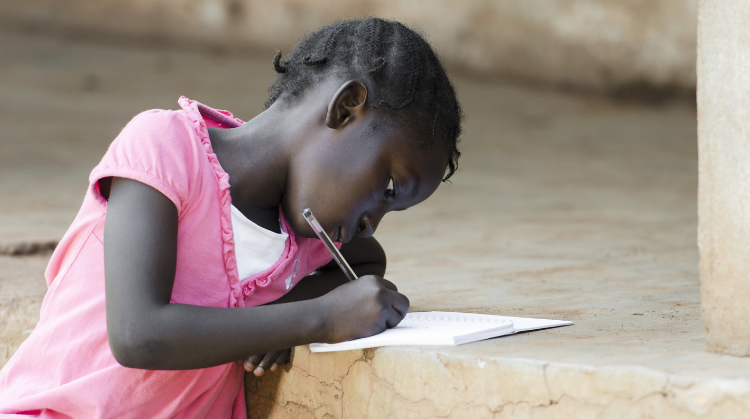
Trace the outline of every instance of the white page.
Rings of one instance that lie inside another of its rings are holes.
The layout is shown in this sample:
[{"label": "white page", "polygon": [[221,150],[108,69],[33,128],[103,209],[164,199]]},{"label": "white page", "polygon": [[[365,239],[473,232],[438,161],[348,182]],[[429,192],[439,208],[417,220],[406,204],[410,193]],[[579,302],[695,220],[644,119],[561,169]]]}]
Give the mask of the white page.
[{"label": "white page", "polygon": [[575,323],[569,321],[542,319],[531,318],[513,317],[508,317],[502,316],[513,321],[514,323],[514,333],[524,332],[571,325]]},{"label": "white page", "polygon": [[313,352],[328,352],[386,346],[408,345],[429,346],[452,346],[514,333],[574,324],[566,321],[486,315],[469,313],[443,312],[424,312],[420,313],[409,313],[405,319],[396,327],[370,337],[334,344],[311,344],[309,349]]}]

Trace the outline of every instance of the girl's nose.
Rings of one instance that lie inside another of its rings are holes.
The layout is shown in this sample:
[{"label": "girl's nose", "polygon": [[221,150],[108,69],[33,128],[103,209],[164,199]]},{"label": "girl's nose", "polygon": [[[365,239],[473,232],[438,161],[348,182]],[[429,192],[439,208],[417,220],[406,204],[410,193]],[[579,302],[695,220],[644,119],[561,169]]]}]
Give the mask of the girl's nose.
[{"label": "girl's nose", "polygon": [[367,238],[371,237],[374,233],[377,226],[377,221],[373,219],[370,215],[364,215],[360,218],[357,230],[357,234],[363,238]]}]

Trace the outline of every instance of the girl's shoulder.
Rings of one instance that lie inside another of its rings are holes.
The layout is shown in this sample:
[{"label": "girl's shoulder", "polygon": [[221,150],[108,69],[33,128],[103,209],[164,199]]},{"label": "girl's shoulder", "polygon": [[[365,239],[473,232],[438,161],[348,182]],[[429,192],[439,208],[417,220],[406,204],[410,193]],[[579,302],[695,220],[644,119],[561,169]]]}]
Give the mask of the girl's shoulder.
[{"label": "girl's shoulder", "polygon": [[201,130],[190,117],[185,110],[168,110],[154,109],[137,114],[122,130],[112,143],[105,156],[105,161],[108,157],[114,164],[143,170],[149,173],[164,171],[169,172],[176,171],[182,173],[193,170],[197,170],[206,159],[206,148],[203,140],[200,135]]},{"label": "girl's shoulder", "polygon": [[131,119],[116,138],[112,144],[132,145],[139,149],[152,147],[156,147],[168,145],[174,147],[191,145],[189,140],[198,140],[195,123],[185,109],[176,110],[153,109],[142,112]]},{"label": "girl's shoulder", "polygon": [[216,177],[209,154],[213,154],[207,141],[199,135],[202,131],[186,110],[169,110],[153,109],[141,113],[132,118],[110,145],[102,160],[93,170],[90,177],[90,185],[105,177],[121,177],[135,180],[153,187],[161,192],[174,202],[179,211],[193,196],[197,185],[203,184],[200,178],[207,175]]}]

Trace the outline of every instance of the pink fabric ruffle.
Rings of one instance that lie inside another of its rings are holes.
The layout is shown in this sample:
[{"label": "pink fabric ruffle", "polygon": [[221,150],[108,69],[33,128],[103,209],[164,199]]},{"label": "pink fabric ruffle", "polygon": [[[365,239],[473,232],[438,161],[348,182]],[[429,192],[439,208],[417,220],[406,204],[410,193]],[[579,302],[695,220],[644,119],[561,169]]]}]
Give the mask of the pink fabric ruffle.
[{"label": "pink fabric ruffle", "polygon": [[231,128],[241,126],[244,122],[235,118],[227,111],[220,112],[183,96],[178,101],[181,107],[186,111],[188,116],[193,123],[196,133],[206,152],[217,177],[219,185],[219,197],[221,212],[221,225],[223,244],[224,261],[231,288],[229,307],[240,307],[243,302],[241,286],[236,263],[235,249],[231,217],[231,201],[229,176],[221,166],[211,144],[206,123],[199,108],[203,108],[205,112],[210,109],[211,117],[222,118],[216,121]]},{"label": "pink fabric ruffle", "polygon": [[[203,146],[218,180],[224,262],[230,285],[229,307],[244,307],[248,304],[256,305],[279,298],[286,290],[275,290],[261,298],[250,298],[258,289],[268,287],[277,280],[283,281],[291,275],[292,279],[309,274],[313,270],[330,260],[330,256],[324,245],[316,239],[307,239],[296,235],[286,219],[280,205],[279,216],[282,230],[289,235],[282,255],[273,266],[241,281],[237,268],[234,238],[231,217],[231,202],[229,176],[222,168],[212,148],[208,131],[208,126],[219,128],[237,128],[245,123],[241,120],[233,117],[230,112],[211,108],[196,101],[191,100],[183,96],[179,99],[179,103],[193,123],[195,131]],[[340,242],[336,244],[337,248],[341,246]]]}]

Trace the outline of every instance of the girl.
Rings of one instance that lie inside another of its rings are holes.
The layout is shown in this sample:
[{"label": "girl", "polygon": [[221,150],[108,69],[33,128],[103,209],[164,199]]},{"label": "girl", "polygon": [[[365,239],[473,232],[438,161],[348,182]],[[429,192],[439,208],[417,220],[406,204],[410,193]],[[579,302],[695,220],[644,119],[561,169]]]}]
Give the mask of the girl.
[{"label": "girl", "polygon": [[[334,23],[301,39],[287,59],[274,58],[275,78],[263,113],[247,123],[183,97],[178,111],[154,110],[137,115],[118,136],[90,177],[90,186],[80,212],[53,255],[46,273],[49,289],[42,306],[39,325],[0,373],[0,416],[59,418],[245,418],[243,368],[258,375],[288,361],[290,347],[315,342],[337,342],[372,335],[398,324],[408,311],[409,300],[385,279],[385,254],[372,235],[388,211],[404,210],[426,199],[456,170],[461,114],[454,90],[428,42],[398,22],[369,18]],[[309,206],[360,278],[348,283],[300,213]]]}]

